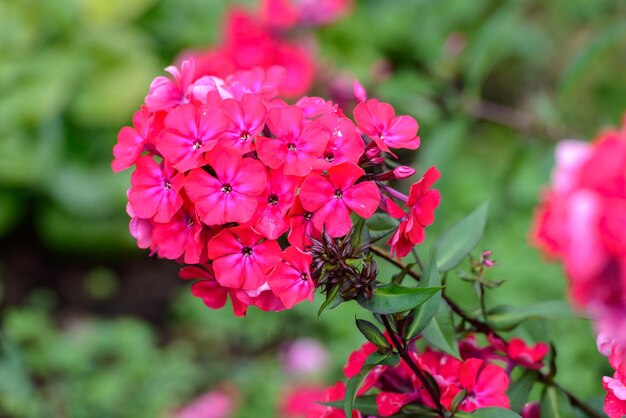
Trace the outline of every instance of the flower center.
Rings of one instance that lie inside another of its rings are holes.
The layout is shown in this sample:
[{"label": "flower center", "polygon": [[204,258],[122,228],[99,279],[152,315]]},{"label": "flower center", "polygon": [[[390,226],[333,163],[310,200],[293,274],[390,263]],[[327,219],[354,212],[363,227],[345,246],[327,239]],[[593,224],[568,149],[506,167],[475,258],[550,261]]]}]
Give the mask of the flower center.
[{"label": "flower center", "polygon": [[295,145],[296,144],[290,143],[287,145],[289,150],[292,151],[296,151],[297,149]]},{"label": "flower center", "polygon": [[221,189],[222,192],[226,194],[230,194],[228,193],[232,192],[232,188],[231,185],[227,184],[224,184]]},{"label": "flower center", "polygon": [[327,152],[324,156],[325,161],[329,162],[333,162],[335,157],[334,154],[328,153]]},{"label": "flower center", "polygon": [[337,189],[336,191],[335,189],[334,197],[337,199],[341,199],[343,198],[343,194],[341,190]]},{"label": "flower center", "polygon": [[193,144],[193,149],[196,150],[200,149],[202,145],[202,144],[199,140],[195,140],[197,141]]},{"label": "flower center", "polygon": [[172,187],[170,182],[168,181],[169,182],[165,182],[164,186],[164,190],[170,190]]},{"label": "flower center", "polygon": [[312,212],[305,212],[304,217],[306,221],[307,219],[307,221],[311,219],[313,214]]},{"label": "flower center", "polygon": [[308,280],[308,276],[307,273],[303,272],[302,274],[301,272],[301,278],[303,281],[307,281]]},{"label": "flower center", "polygon": [[250,133],[247,131],[243,131],[240,137],[242,141],[247,141],[250,137]]},{"label": "flower center", "polygon": [[252,248],[250,247],[244,247],[242,250],[242,254],[246,257],[250,256],[252,253]]},{"label": "flower center", "polygon": [[272,194],[268,196],[268,201],[267,199],[268,204],[272,206],[277,204],[278,202],[278,196],[274,194]]}]

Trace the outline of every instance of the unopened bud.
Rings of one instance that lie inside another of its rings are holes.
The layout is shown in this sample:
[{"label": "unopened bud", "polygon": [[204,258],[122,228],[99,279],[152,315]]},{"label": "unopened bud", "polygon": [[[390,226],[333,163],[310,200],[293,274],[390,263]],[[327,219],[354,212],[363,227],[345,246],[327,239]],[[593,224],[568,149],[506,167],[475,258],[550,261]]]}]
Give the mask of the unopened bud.
[{"label": "unopened bud", "polygon": [[367,100],[367,94],[365,89],[357,80],[353,80],[353,92],[354,96],[358,103],[359,102],[363,102]]},{"label": "unopened bud", "polygon": [[371,161],[372,160],[375,158],[379,157],[382,153],[382,150],[379,148],[374,146],[366,151],[366,155],[367,159]]},{"label": "unopened bud", "polygon": [[416,171],[416,170],[410,167],[406,166],[401,166],[394,168],[393,173],[395,179],[405,179],[412,176]]}]

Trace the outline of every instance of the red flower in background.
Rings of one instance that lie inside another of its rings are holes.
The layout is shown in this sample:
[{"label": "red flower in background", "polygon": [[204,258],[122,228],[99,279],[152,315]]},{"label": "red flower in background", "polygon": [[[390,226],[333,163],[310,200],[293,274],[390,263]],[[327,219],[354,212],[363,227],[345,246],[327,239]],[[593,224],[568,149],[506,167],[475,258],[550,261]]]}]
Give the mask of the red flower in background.
[{"label": "red flower in background", "polygon": [[598,323],[599,330],[626,344],[626,239],[624,233],[626,228],[626,124],[622,129],[605,131],[591,144],[575,141],[565,141],[558,145],[556,152],[557,158],[552,187],[546,192],[537,213],[532,237],[534,242],[549,256],[560,260],[564,263],[569,281],[570,292],[575,304],[591,313]]}]

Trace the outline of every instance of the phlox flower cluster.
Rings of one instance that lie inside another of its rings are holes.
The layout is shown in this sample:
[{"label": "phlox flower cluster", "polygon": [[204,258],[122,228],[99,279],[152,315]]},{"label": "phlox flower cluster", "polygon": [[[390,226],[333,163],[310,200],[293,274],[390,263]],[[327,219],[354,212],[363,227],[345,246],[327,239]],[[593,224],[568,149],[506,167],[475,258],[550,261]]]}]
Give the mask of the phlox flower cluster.
[{"label": "phlox flower cluster", "polygon": [[[522,339],[514,339],[508,342],[492,337],[488,338],[488,345],[482,348],[471,335],[460,342],[461,360],[429,347],[422,350],[413,349],[409,353],[414,363],[422,372],[431,376],[437,384],[440,397],[439,402],[448,411],[457,410],[471,412],[477,409],[488,407],[510,408],[510,403],[506,392],[509,386],[510,376],[515,366],[539,370],[548,351],[547,344],[539,343],[534,346],[528,346]],[[402,360],[395,366],[378,365],[366,377],[356,396],[375,395],[379,417],[392,416],[401,412],[402,408],[408,405],[435,408],[434,402],[410,365]],[[285,418],[346,418],[343,409],[312,402],[326,402],[341,401],[345,397],[346,385],[342,382],[338,382],[313,399],[316,392],[294,393],[284,401],[293,410],[301,413],[285,414]],[[350,356],[344,370],[346,378],[352,378],[360,372],[368,357],[377,351],[376,345],[368,342]],[[525,408],[524,417],[534,417],[536,405],[530,404]],[[362,414],[358,411],[353,411],[353,418],[361,418]],[[303,403],[297,408],[298,401]]]},{"label": "phlox flower cluster", "polygon": [[287,97],[298,97],[309,91],[314,80],[316,70],[310,44],[315,43],[310,39],[291,41],[288,35],[295,29],[305,25],[310,26],[329,23],[339,18],[351,9],[351,0],[263,0],[258,11],[251,12],[241,8],[234,8],[228,11],[222,36],[223,40],[221,44],[205,50],[184,52],[179,62],[194,58],[197,62],[197,73],[202,76],[215,76],[224,78],[239,70],[248,70],[258,67],[266,69],[276,65],[281,66],[286,70],[284,82],[280,85],[280,93]]},{"label": "phlox flower cluster", "polygon": [[353,215],[365,219],[380,211],[400,220],[400,227],[389,242],[398,256],[406,255],[412,246],[424,240],[424,228],[431,223],[439,198],[438,192],[430,189],[439,174],[433,167],[412,188],[408,197],[386,184],[390,180],[410,177],[415,171],[407,167],[387,166],[386,156],[393,156],[393,148],[416,149],[420,143],[417,121],[410,116],[397,116],[390,105],[373,99],[360,102],[354,110],[356,124],[336,104],[317,97],[302,97],[291,106],[278,96],[286,72],[280,67],[236,72],[225,78],[199,74],[194,60],[166,68],[172,77],[157,77],[153,82],[144,104],[135,114],[132,127],[124,127],[119,134],[112,167],[116,172],[134,166],[128,197],[128,212],[131,217],[130,230],[141,248],[149,248],[153,254],[189,265],[181,271],[181,278],[199,279],[191,290],[211,308],[221,308],[230,296],[236,315],[244,315],[248,306],[274,311],[290,308],[304,300],[312,300],[315,287],[310,270],[313,259],[307,250],[321,234],[334,239],[347,235],[353,227]]},{"label": "phlox flower cluster", "polygon": [[626,345],[626,233],[626,142],[626,121],[622,129],[613,129],[602,132],[592,143],[577,141],[564,141],[558,145],[552,185],[545,193],[537,214],[533,236],[534,241],[547,255],[563,262],[568,277],[571,296],[577,306],[586,310],[597,320],[599,330]]}]

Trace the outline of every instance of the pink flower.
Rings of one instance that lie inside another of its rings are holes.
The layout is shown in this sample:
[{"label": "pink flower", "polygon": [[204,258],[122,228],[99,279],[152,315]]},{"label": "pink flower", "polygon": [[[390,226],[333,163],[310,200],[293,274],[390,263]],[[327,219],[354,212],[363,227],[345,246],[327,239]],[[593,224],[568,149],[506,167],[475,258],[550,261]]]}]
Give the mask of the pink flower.
[{"label": "pink flower", "polygon": [[375,99],[371,99],[367,101],[359,103],[354,110],[354,117],[358,127],[362,132],[374,140],[383,151],[390,152],[390,148],[396,148],[417,149],[420,144],[420,139],[417,135],[418,127],[416,120],[409,116],[395,116],[395,112],[392,106],[386,103],[382,103]]},{"label": "pink flower", "polygon": [[[349,356],[348,360],[343,369],[345,377],[349,379],[357,375],[363,368],[368,357],[379,349],[372,343],[368,342],[361,346],[361,348],[355,351]],[[365,378],[358,393],[360,395],[365,393],[377,383],[379,377],[386,367],[383,366],[377,366]]]},{"label": "pink flower", "polygon": [[157,150],[178,170],[184,172],[204,165],[203,155],[214,148],[227,125],[227,120],[219,105],[221,99],[217,93],[210,93],[206,104],[192,103],[179,106],[171,110],[165,118],[165,129],[157,142]]},{"label": "pink flower", "polygon": [[262,22],[266,25],[279,29],[289,29],[298,23],[299,16],[298,12],[290,0],[262,0],[260,7],[260,14]]},{"label": "pink flower", "polygon": [[254,150],[254,142],[258,134],[260,134],[265,125],[266,110],[261,97],[254,94],[245,94],[239,102],[235,99],[227,99],[223,101],[222,106],[229,121],[228,127],[222,137],[221,143],[244,154]]},{"label": "pink flower", "polygon": [[188,264],[197,264],[207,262],[206,246],[210,233],[209,228],[203,225],[196,216],[193,205],[187,204],[182,207],[172,218],[168,223],[155,223],[153,229],[152,235],[157,246],[157,253],[160,257],[175,260],[184,255],[183,261]]},{"label": "pink flower", "polygon": [[462,365],[459,372],[459,383],[458,387],[450,386],[448,391],[442,395],[442,403],[446,408],[450,409],[452,401],[457,394],[462,390],[467,390],[467,395],[460,405],[458,409],[464,411],[471,412],[477,409],[489,407],[499,407],[509,409],[509,399],[506,393],[509,385],[509,378],[502,368],[493,364],[490,364],[481,359],[468,359]]},{"label": "pink flower", "polygon": [[282,252],[276,241],[266,239],[247,226],[238,226],[222,230],[218,235],[211,239],[208,245],[209,250],[208,254],[213,263],[217,282],[221,285],[227,287],[248,290],[257,290],[267,281],[267,277],[270,272],[281,260]]},{"label": "pink flower", "polygon": [[290,373],[294,375],[310,375],[319,374],[324,372],[329,360],[329,353],[321,343],[314,339],[305,338],[296,340],[289,344],[284,351],[282,357],[282,362],[285,369]]},{"label": "pink flower", "polygon": [[556,151],[557,161],[553,176],[553,186],[546,191],[537,212],[532,237],[536,245],[549,257],[558,259],[563,262],[569,281],[569,287],[573,301],[577,306],[586,310],[597,322],[597,330],[626,344],[626,238],[623,232],[626,228],[626,174],[623,169],[626,164],[626,121],[622,129],[603,131],[592,144],[575,141],[565,141],[558,146]]},{"label": "pink flower", "polygon": [[187,60],[182,63],[180,71],[176,66],[170,66],[164,69],[173,76],[175,80],[162,76],[158,77],[154,79],[150,87],[149,93],[145,99],[146,106],[151,111],[159,111],[169,109],[181,103],[188,89],[195,80],[196,64],[194,60]]},{"label": "pink flower", "polygon": [[310,266],[313,260],[311,256],[301,251],[295,247],[288,247],[284,253],[283,262],[279,263],[269,277],[268,282],[271,289],[281,300],[287,309],[291,309],[296,304],[306,299],[313,301],[315,286],[310,273]]},{"label": "pink flower", "polygon": [[300,196],[303,207],[308,211],[313,212],[313,223],[318,230],[326,230],[331,237],[340,237],[348,233],[351,227],[350,210],[354,211],[363,218],[370,218],[377,209],[380,199],[380,193],[375,183],[368,181],[355,184],[357,180],[364,175],[364,171],[355,164],[347,162],[329,168],[326,176],[316,172],[308,176],[302,184]]},{"label": "pink flower", "polygon": [[603,380],[603,387],[606,392],[604,411],[610,418],[623,418],[626,413],[626,379],[620,379],[618,374],[616,378],[604,377]]},{"label": "pink flower", "polygon": [[289,216],[290,228],[288,236],[288,240],[290,244],[299,248],[304,249],[312,244],[311,237],[316,238],[320,238],[321,232],[314,227],[312,220],[313,212],[306,211],[303,207],[299,197],[297,195],[289,212]]},{"label": "pink flower", "polygon": [[307,384],[306,386],[299,386],[292,388],[288,388],[287,392],[281,396],[281,403],[279,416],[282,418],[306,418],[308,413],[312,410],[320,409],[320,406],[317,402],[321,401],[324,397],[324,388]]},{"label": "pink flower", "polygon": [[232,417],[235,409],[235,403],[232,395],[226,391],[218,390],[212,390],[202,395],[190,404],[186,406],[176,413],[175,418],[228,418]]},{"label": "pink flower", "polygon": [[509,342],[507,351],[510,359],[524,367],[537,370],[543,368],[543,360],[550,350],[549,346],[547,344],[540,342],[531,347],[527,346],[523,340],[519,338],[512,338]]},{"label": "pink flower", "polygon": [[128,168],[134,164],[145,149],[153,147],[156,137],[162,128],[162,122],[155,114],[148,111],[146,107],[142,106],[133,116],[133,127],[123,127],[118,134],[118,141],[113,150],[114,159],[111,165],[114,172],[118,172]]},{"label": "pink flower", "polygon": [[[316,403],[313,408],[310,409],[305,418],[347,418],[343,410],[329,406],[327,406]],[[322,402],[340,401],[344,399],[346,390],[345,384],[342,382],[337,382],[336,384],[325,391],[322,400]],[[362,418],[361,412],[354,410],[352,414],[352,418]]]},{"label": "pink flower", "polygon": [[197,266],[188,266],[181,269],[179,273],[180,278],[186,280],[196,280],[191,289],[192,293],[195,297],[200,298],[206,306],[212,309],[221,309],[225,304],[227,300],[227,296],[230,295],[233,307],[233,311],[236,316],[246,316],[247,305],[239,301],[233,290],[223,287],[216,281],[213,269],[209,264],[202,268]]},{"label": "pink flower", "polygon": [[336,113],[330,113],[317,120],[329,133],[330,138],[322,155],[322,159],[316,161],[315,168],[320,169],[325,169],[331,166],[344,162],[351,162],[357,164],[364,152],[364,146],[362,138],[356,133],[356,129],[354,124],[351,120]]},{"label": "pink flower", "polygon": [[268,113],[267,125],[276,138],[259,137],[257,141],[257,147],[259,158],[263,163],[272,168],[279,168],[284,162],[284,173],[288,175],[304,176],[310,173],[315,161],[320,158],[329,138],[327,133],[316,124],[303,124],[302,110],[296,107],[289,106],[284,108],[273,109]]},{"label": "pink flower", "polygon": [[219,225],[230,222],[244,223],[249,221],[255,213],[258,203],[258,197],[264,190],[266,186],[266,169],[257,161],[250,158],[242,158],[238,152],[219,146],[205,156],[205,161],[215,170],[216,178],[200,168],[192,170],[187,176],[185,183],[185,189],[189,197],[196,206],[199,218],[207,225]]},{"label": "pink flower", "polygon": [[430,167],[421,179],[411,186],[410,192],[406,205],[409,209],[409,213],[407,218],[401,222],[397,230],[387,243],[391,246],[391,253],[396,255],[400,258],[405,257],[411,250],[416,245],[422,242],[425,238],[425,228],[434,222],[434,215],[440,201],[440,195],[438,190],[430,189],[441,175],[435,167]]},{"label": "pink flower", "polygon": [[287,176],[283,174],[281,169],[273,170],[269,171],[268,179],[265,191],[259,198],[259,203],[257,207],[256,213],[251,222],[255,230],[269,239],[276,239],[289,229],[289,222],[287,217],[287,213],[293,202],[296,189],[300,182],[300,178],[293,176]]},{"label": "pink flower", "polygon": [[131,176],[131,188],[129,194],[129,202],[136,216],[143,218],[152,218],[157,222],[168,222],[183,204],[183,200],[179,193],[183,186],[184,182],[184,175],[167,166],[157,164],[151,157],[145,156],[139,159],[136,164],[136,169]]}]

